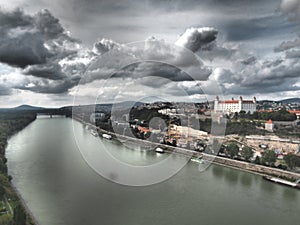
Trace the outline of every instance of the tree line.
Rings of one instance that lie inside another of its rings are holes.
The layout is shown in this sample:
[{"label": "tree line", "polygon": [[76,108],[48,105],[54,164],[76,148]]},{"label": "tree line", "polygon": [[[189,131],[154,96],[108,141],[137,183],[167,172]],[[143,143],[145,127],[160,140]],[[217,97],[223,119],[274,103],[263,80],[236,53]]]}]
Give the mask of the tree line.
[{"label": "tree line", "polygon": [[[226,146],[222,146],[219,153],[224,154],[228,157],[232,158],[233,159],[240,159],[249,162],[253,162],[253,163],[262,165],[276,167],[275,164],[277,160],[277,156],[275,152],[271,150],[266,150],[263,152],[261,157],[257,156],[253,160],[254,152],[251,148],[246,146],[244,147],[240,150],[240,148],[236,143],[232,142]],[[290,154],[285,155],[283,159],[285,163],[285,165],[279,164],[277,167],[280,169],[287,169],[294,170],[296,167],[300,167],[300,157],[294,154],[288,153]]]},{"label": "tree line", "polygon": [[10,136],[19,131],[25,127],[30,123],[36,119],[36,114],[32,112],[26,112],[20,111],[18,112],[0,113],[0,201],[4,202],[9,199],[13,206],[13,215],[5,213],[0,215],[0,225],[25,225],[34,224],[31,219],[26,212],[17,195],[12,187],[10,182],[12,178],[7,173],[7,160],[5,157],[5,149],[7,145],[7,141]]},{"label": "tree line", "polygon": [[268,111],[261,111],[263,112],[256,111],[251,114],[248,112],[242,111],[239,113],[235,113],[234,117],[237,118],[243,118],[255,120],[268,120],[270,119],[276,121],[293,121],[297,119],[297,118],[296,114],[290,112],[283,108],[283,109],[276,111],[266,112]]}]

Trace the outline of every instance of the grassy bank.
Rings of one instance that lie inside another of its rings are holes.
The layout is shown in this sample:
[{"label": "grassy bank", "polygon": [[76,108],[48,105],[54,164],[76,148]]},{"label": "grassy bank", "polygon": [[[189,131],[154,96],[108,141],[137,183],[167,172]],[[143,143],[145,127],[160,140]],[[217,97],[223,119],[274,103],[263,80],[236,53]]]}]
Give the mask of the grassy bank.
[{"label": "grassy bank", "polygon": [[0,113],[0,225],[33,225],[34,223],[31,217],[27,211],[26,213],[25,207],[22,202],[14,188],[11,182],[12,177],[8,175],[7,166],[7,160],[5,156],[5,149],[7,145],[7,141],[10,136],[23,129],[29,124],[36,119],[36,114],[31,112],[24,112],[22,111],[20,112]]}]

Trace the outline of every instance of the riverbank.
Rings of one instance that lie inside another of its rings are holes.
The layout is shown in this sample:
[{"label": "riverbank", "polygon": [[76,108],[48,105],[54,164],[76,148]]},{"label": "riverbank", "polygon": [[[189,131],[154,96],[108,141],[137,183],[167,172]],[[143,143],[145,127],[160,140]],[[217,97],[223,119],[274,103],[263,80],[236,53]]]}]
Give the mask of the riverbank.
[{"label": "riverbank", "polygon": [[[33,113],[26,113],[21,112],[17,113],[1,113],[0,116],[0,154],[0,174],[1,186],[0,184],[1,192],[0,199],[5,199],[9,206],[9,209],[5,208],[5,213],[0,216],[0,223],[3,224],[12,224],[10,223],[32,225],[37,224],[31,212],[24,201],[20,194],[11,181],[12,177],[8,175],[7,164],[7,160],[5,156],[5,152],[7,144],[8,139],[12,137],[12,136],[26,127],[36,119],[36,115]],[[18,213],[19,217],[14,217],[14,213]]]},{"label": "riverbank", "polygon": [[255,174],[262,176],[266,176],[267,175],[272,176],[290,181],[295,181],[300,179],[300,174],[288,171],[286,171],[275,168],[265,166],[237,160],[232,159],[218,156],[186,149],[163,144],[155,143],[145,140],[129,137],[122,135],[113,133],[99,128],[92,124],[87,123],[79,118],[76,118],[72,117],[79,122],[89,126],[97,130],[102,134],[105,133],[111,135],[114,139],[121,140],[128,140],[140,145],[144,145],[163,148],[165,151],[183,155],[189,157],[195,157],[199,158],[201,157],[206,160],[214,164],[224,166],[235,169]]}]

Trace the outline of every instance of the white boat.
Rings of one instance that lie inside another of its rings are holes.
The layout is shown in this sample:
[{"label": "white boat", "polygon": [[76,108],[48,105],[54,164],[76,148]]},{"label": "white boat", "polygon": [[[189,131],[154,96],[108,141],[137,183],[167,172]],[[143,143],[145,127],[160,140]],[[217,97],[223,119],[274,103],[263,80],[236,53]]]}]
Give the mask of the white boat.
[{"label": "white boat", "polygon": [[164,150],[163,149],[158,147],[158,148],[155,149],[155,152],[160,153],[164,153]]},{"label": "white boat", "polygon": [[92,129],[90,132],[93,136],[97,137],[98,135],[97,131],[96,131]]},{"label": "white boat", "polygon": [[112,138],[112,136],[108,134],[102,134],[102,137],[106,139],[111,140]]},{"label": "white boat", "polygon": [[201,164],[205,163],[204,162],[202,158],[191,158],[191,161],[194,162]]}]

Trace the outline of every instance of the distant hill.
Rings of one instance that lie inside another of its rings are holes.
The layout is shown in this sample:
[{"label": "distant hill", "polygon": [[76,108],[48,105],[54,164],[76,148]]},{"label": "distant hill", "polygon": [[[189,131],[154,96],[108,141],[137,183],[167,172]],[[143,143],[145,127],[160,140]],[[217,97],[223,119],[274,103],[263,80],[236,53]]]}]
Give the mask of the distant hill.
[{"label": "distant hill", "polygon": [[12,108],[0,108],[0,112],[16,111],[35,111],[42,110],[46,109],[42,107],[38,107],[27,105],[22,105]]},{"label": "distant hill", "polygon": [[131,107],[130,108],[134,106],[139,106],[145,104],[142,102],[126,101],[122,102],[116,103],[114,105],[114,108],[127,108]]},{"label": "distant hill", "polygon": [[37,107],[29,105],[21,105],[19,106],[18,106],[14,108],[11,109],[14,110],[42,110],[46,108],[41,107]]},{"label": "distant hill", "polygon": [[278,102],[281,102],[283,104],[299,103],[300,103],[300,98],[288,98],[290,99],[285,99]]},{"label": "distant hill", "polygon": [[272,100],[260,100],[257,102],[262,103],[274,103],[272,102],[286,104],[296,103],[300,104],[300,98],[288,98],[290,99],[276,100],[278,101]]},{"label": "distant hill", "polygon": [[[110,103],[106,104],[98,104],[96,105],[96,109],[99,110],[110,111],[113,106],[116,109],[125,109],[134,106],[139,106],[145,103],[140,102],[126,101],[125,101],[126,102],[115,103],[114,105]],[[23,111],[34,111],[55,110],[55,108],[49,108],[39,107],[28,105],[22,105],[12,108],[0,108],[0,112],[4,112]],[[72,106],[66,106],[60,108],[61,110],[66,109],[72,110]],[[83,105],[80,107],[95,107],[95,105]]]}]

